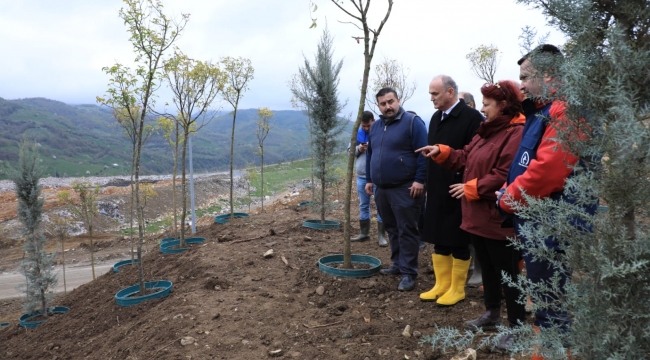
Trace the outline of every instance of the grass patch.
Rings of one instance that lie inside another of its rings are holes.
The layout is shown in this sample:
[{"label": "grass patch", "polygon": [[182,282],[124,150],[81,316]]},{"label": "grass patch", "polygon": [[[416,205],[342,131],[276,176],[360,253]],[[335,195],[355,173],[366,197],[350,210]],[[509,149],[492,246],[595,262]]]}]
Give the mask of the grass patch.
[{"label": "grass patch", "polygon": [[[264,166],[264,180],[265,184],[264,195],[272,195],[278,191],[286,190],[289,183],[300,182],[304,179],[311,179],[311,159],[306,159],[286,163]],[[261,197],[261,190],[260,167],[247,169],[248,175],[251,180],[251,186],[256,189],[251,192],[251,196],[257,197]],[[342,169],[344,175],[347,162],[347,152],[335,154],[332,158],[334,166]]]}]

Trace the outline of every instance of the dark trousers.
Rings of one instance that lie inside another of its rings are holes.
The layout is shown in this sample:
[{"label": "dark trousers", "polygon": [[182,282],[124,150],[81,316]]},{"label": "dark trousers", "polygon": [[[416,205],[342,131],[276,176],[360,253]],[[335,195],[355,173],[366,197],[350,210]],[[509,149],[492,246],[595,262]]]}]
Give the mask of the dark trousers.
[{"label": "dark trousers", "polygon": [[487,308],[499,308],[501,304],[502,292],[502,287],[505,298],[508,320],[511,325],[516,325],[518,321],[523,323],[525,319],[525,305],[518,303],[522,294],[520,290],[515,287],[508,286],[504,283],[502,273],[505,272],[515,283],[519,272],[518,264],[520,256],[520,251],[516,249],[506,240],[495,240],[472,234],[470,234],[471,240],[475,250],[476,257],[482,268],[482,277],[484,289],[484,303]]},{"label": "dark trousers", "polygon": [[440,255],[449,256],[447,255],[452,255],[454,258],[465,261],[470,259],[470,253],[469,246],[450,246],[434,244],[434,253]]},{"label": "dark trousers", "polygon": [[418,262],[419,242],[420,236],[418,228],[418,221],[423,203],[424,199],[424,195],[414,198],[411,197],[409,188],[413,182],[408,182],[397,187],[391,188],[383,188],[377,187],[375,197],[378,211],[381,215],[385,230],[388,233],[391,251],[391,260],[394,266],[397,266],[402,274],[416,277],[418,270]]},{"label": "dark trousers", "polygon": [[[554,325],[559,326],[564,330],[567,331],[571,321],[566,311],[558,311],[554,305],[565,293],[565,285],[570,281],[571,271],[561,271],[554,267],[550,261],[533,261],[533,257],[527,251],[523,251],[523,256],[526,267],[527,277],[534,285],[533,291],[538,299],[533,298],[533,302],[540,299],[543,304],[538,304],[547,307],[539,309],[535,312],[535,316],[534,325],[547,328]],[[557,274],[559,281],[559,289],[561,293],[557,294],[551,291],[544,291],[537,286],[544,284],[550,288],[555,274]]]}]

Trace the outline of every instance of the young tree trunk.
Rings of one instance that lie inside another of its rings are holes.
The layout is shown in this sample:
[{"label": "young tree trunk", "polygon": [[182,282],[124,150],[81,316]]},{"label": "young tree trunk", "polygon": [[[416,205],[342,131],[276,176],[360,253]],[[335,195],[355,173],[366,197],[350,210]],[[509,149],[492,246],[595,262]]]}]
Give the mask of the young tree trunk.
[{"label": "young tree trunk", "polygon": [[65,263],[65,238],[62,238],[62,260],[63,274],[64,290],[64,294],[67,294],[66,274]]},{"label": "young tree trunk", "polygon": [[131,195],[130,210],[129,208],[130,214],[130,225],[129,230],[130,236],[131,254],[131,258],[132,266],[134,263],[134,242],[133,225],[134,205],[135,199],[134,201],[135,191],[134,177],[135,167],[135,158],[136,154],[135,143],[134,141],[132,151],[131,172],[130,179]]},{"label": "young tree trunk", "polygon": [[176,125],[175,132],[175,138],[174,161],[173,171],[172,188],[173,212],[173,230],[174,238],[178,238],[179,234],[178,233],[178,219],[177,208],[176,185],[176,177],[178,166],[179,137],[179,125],[178,121],[175,121]]},{"label": "young tree trunk", "polygon": [[264,212],[264,153],[263,146],[260,146],[261,158],[261,211]]},{"label": "young tree trunk", "polygon": [[322,176],[320,180],[321,184],[321,208],[320,206],[321,212],[321,224],[325,224],[326,208],[326,200],[325,171],[326,163],[324,158],[320,160],[321,164],[320,164]]},{"label": "young tree trunk", "polygon": [[[351,203],[352,185],[354,174],[355,151],[350,151],[348,155],[348,159],[346,172],[344,210],[344,249],[343,253],[344,257],[343,268],[352,268],[351,259],[350,226],[351,218]],[[358,113],[357,118],[353,126],[352,133],[350,140],[352,150],[356,145],[356,137],[364,110],[365,100],[367,94],[368,80],[372,58],[372,54],[369,53],[368,35],[367,26],[363,28],[366,35],[364,44],[365,48],[364,55],[364,66],[361,89],[361,94],[358,109]],[[375,37],[374,42],[377,42]]]},{"label": "young tree trunk", "polygon": [[233,192],[234,188],[233,167],[234,159],[234,147],[235,129],[237,110],[238,106],[239,94],[236,99],[233,113],[233,117],[231,137],[230,160],[230,220],[234,219],[234,196]]},{"label": "young tree trunk", "polygon": [[315,175],[314,177],[315,161],[313,151],[313,127],[312,123],[311,118],[308,118],[309,124],[310,146],[311,169],[311,191],[312,195],[311,197],[313,203],[315,200]]},{"label": "young tree trunk", "polygon": [[[373,31],[372,45],[371,42],[370,33],[365,12],[361,16],[360,21],[363,28],[364,36],[364,66],[357,118],[354,124],[350,140],[351,148],[356,145],[356,137],[363,113],[367,91],[370,68],[376,44],[382,29],[389,17],[392,9],[393,1],[388,0],[388,9],[378,29]],[[344,206],[344,257],[343,268],[351,268],[350,227],[350,218],[351,198],[355,156],[352,150],[348,156],[348,160],[346,176],[346,186]],[[332,1],[336,4],[335,0]]]},{"label": "young tree trunk", "polygon": [[248,211],[250,214],[251,210],[252,197],[251,194],[251,188],[250,190],[251,185],[250,178],[247,184],[247,191],[249,199],[250,200],[248,204]]},{"label": "young tree trunk", "polygon": [[42,316],[46,318],[48,317],[47,310],[47,306],[45,290],[41,288],[40,290],[40,294],[42,311]]},{"label": "young tree trunk", "polygon": [[185,223],[187,208],[186,180],[186,155],[188,143],[189,132],[189,128],[185,128],[183,136],[183,140],[181,166],[182,177],[181,178],[181,187],[182,209],[181,219],[180,236],[180,248],[186,247],[185,236]]},{"label": "young tree trunk", "polygon": [[138,133],[138,138],[136,146],[135,169],[135,190],[136,212],[138,220],[138,240],[137,249],[138,267],[139,287],[139,291],[141,295],[145,294],[144,270],[143,266],[142,249],[144,234],[144,225],[142,209],[140,205],[139,186],[140,184],[139,179],[140,161],[142,141],[142,130],[144,127],[144,114],[140,120],[140,130]]},{"label": "young tree trunk", "polygon": [[91,265],[93,280],[97,279],[96,278],[95,274],[94,257],[94,252],[93,233],[93,228],[92,224],[89,225],[90,245],[90,251]]}]

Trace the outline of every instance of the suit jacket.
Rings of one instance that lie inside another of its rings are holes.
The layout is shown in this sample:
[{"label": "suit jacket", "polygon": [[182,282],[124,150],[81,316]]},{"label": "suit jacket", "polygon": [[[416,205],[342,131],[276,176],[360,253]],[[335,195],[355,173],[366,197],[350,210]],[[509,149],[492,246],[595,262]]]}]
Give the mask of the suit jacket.
[{"label": "suit jacket", "polygon": [[[423,241],[444,246],[466,246],[470,243],[469,234],[460,228],[462,222],[461,201],[452,197],[449,193],[449,185],[462,183],[464,168],[452,171],[446,169],[427,158],[427,181],[426,185],[427,195]],[[468,106],[461,98],[459,102],[445,119],[441,121],[442,111],[438,110],[432,117],[429,126],[428,145],[443,144],[455,149],[461,149],[471,142],[478,128],[484,119],[480,112]]]}]

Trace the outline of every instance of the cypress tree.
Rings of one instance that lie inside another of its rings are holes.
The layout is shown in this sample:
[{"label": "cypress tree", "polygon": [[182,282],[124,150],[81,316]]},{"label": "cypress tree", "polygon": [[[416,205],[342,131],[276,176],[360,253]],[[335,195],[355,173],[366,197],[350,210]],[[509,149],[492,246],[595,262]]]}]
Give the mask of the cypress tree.
[{"label": "cypress tree", "polygon": [[53,263],[56,253],[48,254],[45,249],[46,238],[43,234],[41,227],[44,201],[41,197],[41,190],[39,184],[39,180],[43,173],[39,160],[37,145],[24,142],[20,146],[18,168],[14,170],[11,177],[15,186],[18,203],[18,218],[23,225],[24,249],[25,256],[20,267],[21,273],[25,275],[26,279],[24,306],[25,313],[31,313],[40,308],[43,316],[47,316],[47,306],[52,296],[52,289],[57,283],[57,278],[53,271]]},{"label": "cypress tree", "polygon": [[327,201],[327,185],[332,182],[333,167],[330,160],[336,149],[336,138],[343,131],[346,121],[338,116],[344,105],[338,99],[339,74],[342,66],[342,61],[335,62],[333,58],[333,40],[328,30],[325,29],[317,47],[316,60],[313,66],[305,58],[305,66],[300,68],[300,76],[309,88],[301,94],[294,91],[294,96],[304,98],[300,100],[306,105],[314,126],[313,130],[314,154],[316,160],[315,175],[320,181],[321,187],[319,196],[321,219],[324,222],[329,205]]}]

